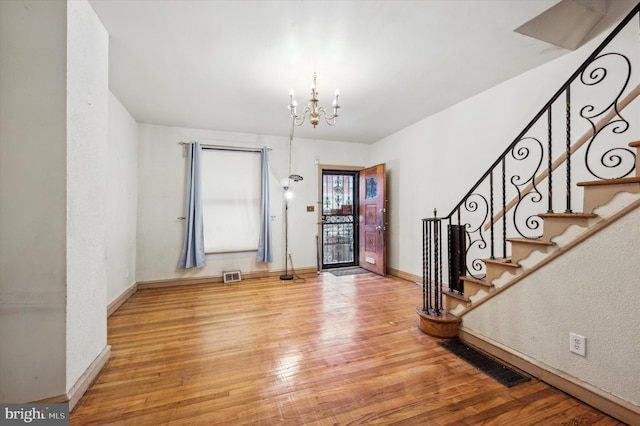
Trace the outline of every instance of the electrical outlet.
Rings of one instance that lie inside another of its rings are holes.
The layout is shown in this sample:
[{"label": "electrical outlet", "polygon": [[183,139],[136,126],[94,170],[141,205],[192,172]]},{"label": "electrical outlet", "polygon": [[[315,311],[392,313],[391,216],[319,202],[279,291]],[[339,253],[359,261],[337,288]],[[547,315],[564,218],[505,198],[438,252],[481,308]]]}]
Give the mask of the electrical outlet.
[{"label": "electrical outlet", "polygon": [[569,347],[570,351],[579,355],[586,357],[586,337],[572,332],[570,332],[570,340]]}]

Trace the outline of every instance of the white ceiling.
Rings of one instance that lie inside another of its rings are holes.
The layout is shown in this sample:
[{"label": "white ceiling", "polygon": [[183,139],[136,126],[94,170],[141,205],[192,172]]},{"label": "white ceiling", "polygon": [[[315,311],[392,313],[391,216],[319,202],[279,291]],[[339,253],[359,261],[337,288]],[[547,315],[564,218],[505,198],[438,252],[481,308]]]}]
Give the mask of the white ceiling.
[{"label": "white ceiling", "polygon": [[556,4],[559,0],[423,0],[369,1],[255,0],[89,0],[110,34],[110,88],[138,122],[226,131],[288,136],[291,125],[288,108],[290,88],[295,91],[300,111],[308,99],[313,73],[317,72],[320,104],[330,108],[334,90],[340,88],[341,110],[337,125],[330,127],[323,122],[315,129],[306,123],[294,131],[297,137],[371,143],[519,74],[565,54],[567,50],[518,33],[514,30]]}]

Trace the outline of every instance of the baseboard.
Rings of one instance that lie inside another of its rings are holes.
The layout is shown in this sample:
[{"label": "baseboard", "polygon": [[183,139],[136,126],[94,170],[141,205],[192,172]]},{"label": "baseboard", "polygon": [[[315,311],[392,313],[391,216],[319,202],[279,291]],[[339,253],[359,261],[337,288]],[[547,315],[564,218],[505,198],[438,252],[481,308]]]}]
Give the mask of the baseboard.
[{"label": "baseboard", "polygon": [[71,412],[80,399],[95,380],[102,369],[110,357],[111,350],[111,346],[107,345],[98,356],[85,371],[75,384],[71,387],[67,393],[67,397],[69,405],[69,411]]},{"label": "baseboard", "polygon": [[459,338],[466,343],[519,369],[537,378],[585,403],[590,405],[627,424],[640,424],[640,407],[634,405],[629,402],[616,397],[604,391],[553,368],[490,339],[476,334],[463,326],[459,330]]},{"label": "baseboard", "polygon": [[69,407],[69,411],[70,413],[87,390],[95,380],[102,369],[110,357],[111,346],[107,345],[98,356],[90,365],[83,374],[65,395],[60,395],[30,402],[33,404],[45,404],[68,403]]},{"label": "baseboard", "polygon": [[67,403],[68,401],[68,396],[65,394],[61,394],[63,395],[59,395],[29,402],[31,404],[50,404]]},{"label": "baseboard", "polygon": [[422,283],[422,277],[415,275],[396,269],[387,267],[387,273],[390,275],[409,281],[416,283]]},{"label": "baseboard", "polygon": [[[137,283],[137,289],[140,290],[146,289],[179,286],[205,284],[223,283],[223,279],[222,276],[211,276],[207,277],[200,277],[178,278],[150,281],[142,281]],[[250,279],[275,278],[280,276],[284,273],[284,269],[279,271],[271,271],[247,273],[242,272],[242,281]],[[316,274],[316,267],[310,267],[308,268],[304,268],[296,269],[295,273],[299,275],[310,274]]]},{"label": "baseboard", "polygon": [[107,312],[107,318],[109,317],[137,291],[137,283],[133,284],[121,294],[121,295],[108,305]]}]

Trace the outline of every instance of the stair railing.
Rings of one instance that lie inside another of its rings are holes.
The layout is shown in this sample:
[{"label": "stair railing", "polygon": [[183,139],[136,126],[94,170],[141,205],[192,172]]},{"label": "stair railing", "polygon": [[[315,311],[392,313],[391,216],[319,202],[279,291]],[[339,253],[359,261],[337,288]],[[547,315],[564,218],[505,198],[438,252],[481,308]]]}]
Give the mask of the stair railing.
[{"label": "stair railing", "polygon": [[[618,34],[629,32],[638,38],[638,22],[632,24],[634,17],[640,18],[639,3],[603,41],[539,111],[446,217],[423,218],[423,312],[437,316],[443,312],[443,274],[449,277],[449,292],[464,294],[464,284],[458,276],[465,275],[482,280],[486,274],[484,259],[508,258],[510,254],[507,236],[534,239],[542,237],[542,219],[538,216],[541,212],[554,213],[560,204],[562,213],[573,213],[574,199],[582,198],[582,192],[574,186],[577,180],[596,180],[628,177],[635,169],[635,154],[627,145],[629,139],[624,137],[632,124],[622,112],[640,93],[640,70],[632,70],[630,56],[637,60],[640,41],[631,43],[631,52],[622,53],[614,50],[626,48],[615,44]],[[445,246],[451,250],[450,230],[455,227],[463,229],[463,262],[457,262],[443,250]],[[448,231],[443,233],[442,225],[447,225]],[[579,138],[574,139],[574,134],[582,134]]]}]

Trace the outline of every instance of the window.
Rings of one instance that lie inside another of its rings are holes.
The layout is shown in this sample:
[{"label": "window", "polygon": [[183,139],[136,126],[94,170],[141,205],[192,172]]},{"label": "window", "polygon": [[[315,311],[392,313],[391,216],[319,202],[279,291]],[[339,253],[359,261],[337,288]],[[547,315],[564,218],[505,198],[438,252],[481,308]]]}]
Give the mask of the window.
[{"label": "window", "polygon": [[205,253],[212,253],[248,251],[258,250],[260,227],[261,205],[261,153],[250,151],[229,151],[204,148],[201,154],[201,169],[204,237]]}]

